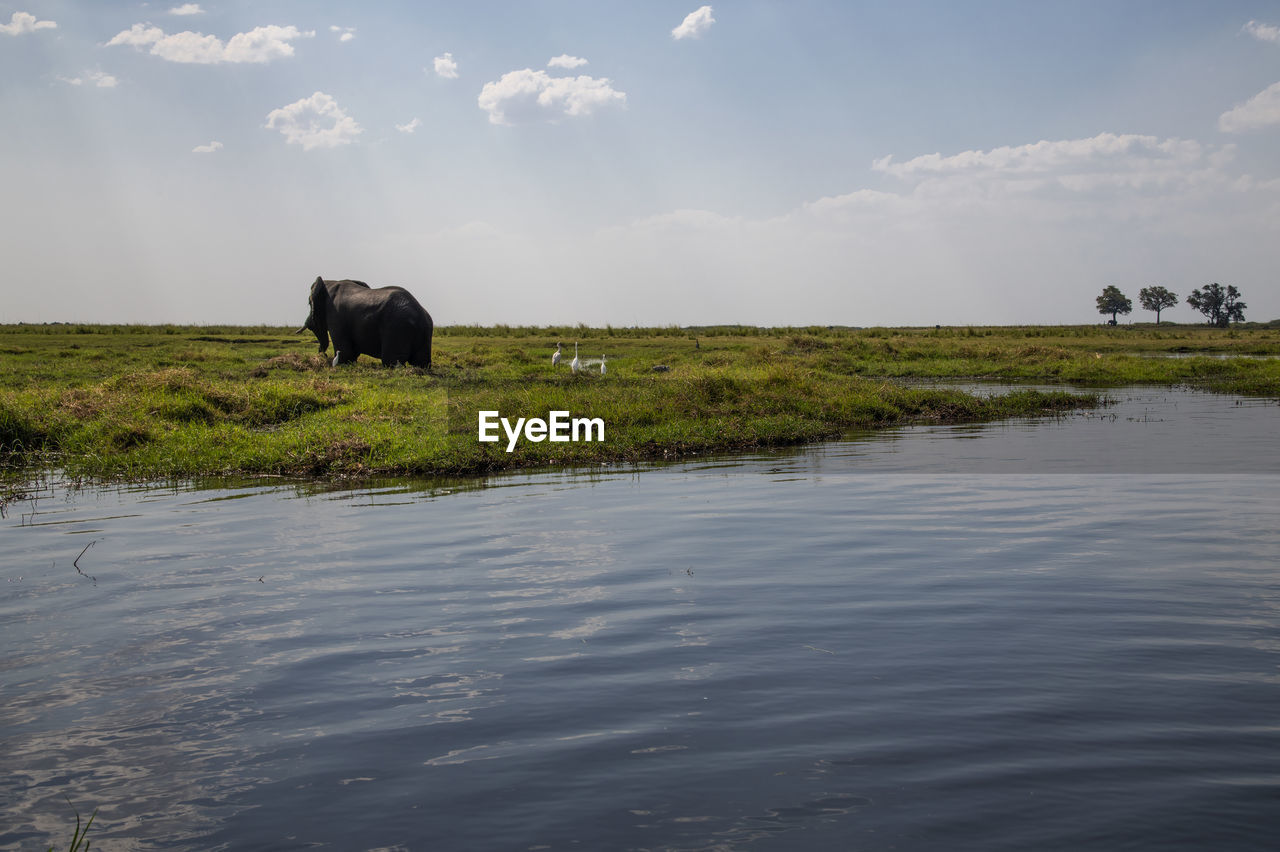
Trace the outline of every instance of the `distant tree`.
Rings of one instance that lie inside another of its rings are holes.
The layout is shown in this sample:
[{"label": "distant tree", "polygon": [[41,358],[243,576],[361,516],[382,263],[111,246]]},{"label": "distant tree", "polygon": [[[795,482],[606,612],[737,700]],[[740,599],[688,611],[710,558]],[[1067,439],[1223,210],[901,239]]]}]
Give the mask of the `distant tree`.
[{"label": "distant tree", "polygon": [[1213,283],[1201,289],[1194,289],[1186,300],[1189,305],[1206,316],[1211,324],[1220,328],[1228,327],[1231,321],[1243,321],[1246,304],[1240,300],[1240,294],[1235,286],[1229,285],[1224,289],[1219,283]]},{"label": "distant tree", "polygon": [[1111,285],[1106,287],[1096,301],[1099,314],[1111,314],[1110,325],[1117,324],[1116,314],[1130,314],[1132,309],[1132,301],[1127,297],[1115,286]]},{"label": "distant tree", "polygon": [[1178,296],[1163,286],[1152,286],[1143,288],[1139,292],[1139,299],[1143,308],[1150,311],[1154,311],[1157,315],[1157,326],[1160,322],[1160,312],[1164,309],[1176,306],[1178,302]]}]

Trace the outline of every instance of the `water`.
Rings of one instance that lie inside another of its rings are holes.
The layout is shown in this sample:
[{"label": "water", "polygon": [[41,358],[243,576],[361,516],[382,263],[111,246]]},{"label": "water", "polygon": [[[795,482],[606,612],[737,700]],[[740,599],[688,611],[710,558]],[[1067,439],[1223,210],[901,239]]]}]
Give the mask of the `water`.
[{"label": "water", "polygon": [[1241,358],[1259,360],[1268,360],[1280,357],[1273,354],[1252,354],[1232,352],[1206,352],[1202,351],[1174,352],[1138,352],[1130,353],[1139,357],[1160,358],[1171,358],[1176,359],[1201,357],[1205,358],[1224,359]]},{"label": "water", "polygon": [[[907,428],[875,433],[857,441],[824,445],[817,453],[819,466],[825,468],[935,473],[1280,473],[1280,411],[1274,399],[1232,397],[1161,388],[1127,388],[1107,392],[1108,406],[1092,411],[1049,420],[1016,420],[992,424]],[[979,394],[1007,390],[1004,386],[955,383],[948,386]]]},{"label": "water", "polygon": [[63,490],[9,506],[0,538],[0,847],[34,849],[69,840],[74,814],[99,808],[92,847],[110,849],[944,849],[1271,849],[1280,823],[1280,475],[1275,448],[1280,405],[1205,394],[1136,390],[1107,411],[1037,423],[908,430],[796,452],[713,459],[657,469],[508,476],[462,486],[397,483],[324,493],[284,484],[213,488]]}]

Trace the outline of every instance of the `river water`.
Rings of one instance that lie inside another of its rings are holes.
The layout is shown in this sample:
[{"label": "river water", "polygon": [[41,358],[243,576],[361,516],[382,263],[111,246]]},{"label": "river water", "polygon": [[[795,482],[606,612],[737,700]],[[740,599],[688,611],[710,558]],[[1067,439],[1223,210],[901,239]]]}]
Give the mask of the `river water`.
[{"label": "river water", "polygon": [[1135,388],[1104,410],[1046,421],[906,429],[796,451],[704,460],[650,469],[539,473],[451,483],[385,483],[329,492],[291,483],[49,490],[8,507],[0,527],[0,847],[34,849],[69,840],[76,817],[96,810],[93,849],[778,850],[1273,849],[1280,824],[1280,407],[1273,401]]}]

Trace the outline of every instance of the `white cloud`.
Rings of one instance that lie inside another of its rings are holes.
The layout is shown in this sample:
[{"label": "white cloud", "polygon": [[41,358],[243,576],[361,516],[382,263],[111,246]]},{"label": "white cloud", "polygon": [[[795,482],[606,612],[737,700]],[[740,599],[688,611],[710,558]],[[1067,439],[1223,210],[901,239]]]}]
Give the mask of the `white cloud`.
[{"label": "white cloud", "polygon": [[1025,174],[1058,171],[1093,165],[1102,162],[1116,163],[1123,160],[1134,161],[1185,162],[1199,157],[1202,149],[1198,142],[1128,134],[1102,133],[1090,138],[1055,141],[1044,140],[1018,146],[1004,146],[986,151],[971,150],[945,157],[938,153],[920,156],[902,163],[893,163],[891,155],[873,162],[874,170],[900,177],[929,173],[949,173],[982,171]]},{"label": "white cloud", "polygon": [[901,216],[908,212],[908,204],[904,196],[898,194],[865,189],[836,196],[823,197],[811,202],[806,202],[791,215],[830,220],[846,220],[862,217],[878,219],[885,216]]},{"label": "white cloud", "polygon": [[15,36],[43,29],[52,29],[57,27],[56,22],[48,20],[41,21],[26,11],[13,13],[9,24],[0,24],[0,32]]},{"label": "white cloud", "polygon": [[73,78],[60,77],[59,79],[71,85],[78,86],[87,84],[100,88],[113,88],[118,85],[118,81],[115,77],[100,70],[85,71],[82,76]]},{"label": "white cloud", "polygon": [[434,70],[437,75],[443,78],[450,79],[456,79],[458,76],[458,64],[454,61],[452,53],[447,52],[440,56],[434,58]]},{"label": "white cloud", "polygon": [[1264,41],[1268,41],[1274,43],[1280,43],[1280,26],[1270,25],[1251,20],[1243,27],[1243,31],[1248,33],[1258,39]]},{"label": "white cloud", "polygon": [[354,27],[343,27],[335,25],[330,25],[330,31],[339,34],[339,42],[347,42],[354,39],[356,30]]},{"label": "white cloud", "polygon": [[187,31],[174,34],[166,34],[160,28],[145,24],[135,24],[130,29],[119,33],[108,42],[106,46],[127,45],[139,48],[150,46],[150,53],[171,62],[199,64],[236,63],[264,63],[293,56],[294,48],[289,42],[295,39],[313,37],[314,31],[301,31],[294,26],[282,27],[273,25],[258,27],[250,31],[232,36],[225,44],[215,36]]},{"label": "white cloud", "polygon": [[742,217],[731,217],[707,210],[685,208],[641,218],[633,222],[627,227],[632,230],[659,233],[665,232],[672,233],[708,233],[743,227],[749,224],[749,220]]},{"label": "white cloud", "polygon": [[188,3],[168,9],[168,14],[176,16],[189,16],[205,14],[204,10],[196,3]]},{"label": "white cloud", "polygon": [[412,134],[422,123],[419,118],[416,117],[406,124],[396,124],[395,126],[398,131],[405,133]]},{"label": "white cloud", "polygon": [[268,62],[274,59],[291,57],[294,53],[294,48],[288,42],[294,39],[314,36],[314,31],[303,32],[292,26],[282,27],[272,25],[256,28],[246,33],[240,33],[232,37],[227,43],[224,62]]},{"label": "white cloud", "polygon": [[549,59],[547,66],[553,68],[562,68],[570,70],[588,64],[588,60],[581,58],[572,56],[565,54]]},{"label": "white cloud", "polygon": [[799,215],[865,226],[880,220],[945,222],[948,229],[960,232],[985,221],[1039,223],[1049,229],[1056,223],[1103,232],[1108,222],[1132,229],[1137,222],[1171,221],[1174,207],[1186,214],[1185,222],[1214,204],[1226,210],[1257,187],[1249,175],[1233,175],[1228,171],[1236,153],[1236,145],[1208,145],[1190,140],[1126,134],[1103,133],[1093,137],[969,151],[949,156],[931,154],[896,163],[890,156],[872,162],[872,170],[899,178],[908,186],[903,192],[882,192],[869,189],[823,198],[802,206]]},{"label": "white cloud", "polygon": [[1152,189],[1201,181],[1216,169],[1215,158],[1230,157],[1230,148],[1212,152],[1196,141],[1128,134],[1102,133],[1090,138],[1039,142],[1017,146],[1004,146],[984,151],[971,150],[948,156],[933,153],[898,163],[890,155],[872,162],[872,170],[918,183],[921,191],[944,194],[1007,198],[1030,193],[1055,193],[1080,194],[1123,187]]},{"label": "white cloud", "polygon": [[1276,82],[1243,104],[1237,106],[1221,115],[1218,124],[1220,131],[1235,133],[1280,123],[1280,82]]},{"label": "white cloud", "polygon": [[266,128],[277,130],[284,136],[289,144],[299,144],[306,150],[350,144],[363,131],[356,121],[346,114],[332,97],[318,90],[311,96],[272,111],[267,116]]},{"label": "white cloud", "polygon": [[712,15],[712,7],[708,5],[700,8],[686,16],[680,25],[672,29],[671,33],[673,38],[679,40],[689,38],[700,38],[711,26],[716,20]]},{"label": "white cloud", "polygon": [[612,88],[612,81],[606,78],[579,77],[552,77],[544,71],[527,69],[507,72],[498,81],[486,83],[478,99],[478,105],[489,113],[489,122],[496,124],[506,124],[561,115],[576,116],[588,115],[600,107],[625,106],[626,94]]},{"label": "white cloud", "polygon": [[206,145],[199,145],[192,149],[192,153],[197,153],[202,154],[209,153],[213,153],[223,148],[223,144],[218,141],[212,141]]},{"label": "white cloud", "polygon": [[225,45],[215,37],[189,32],[167,35],[160,28],[143,24],[134,24],[130,30],[120,32],[108,42],[106,46],[127,45],[139,48],[151,46],[150,53],[170,61],[192,63],[214,63],[222,61]]}]

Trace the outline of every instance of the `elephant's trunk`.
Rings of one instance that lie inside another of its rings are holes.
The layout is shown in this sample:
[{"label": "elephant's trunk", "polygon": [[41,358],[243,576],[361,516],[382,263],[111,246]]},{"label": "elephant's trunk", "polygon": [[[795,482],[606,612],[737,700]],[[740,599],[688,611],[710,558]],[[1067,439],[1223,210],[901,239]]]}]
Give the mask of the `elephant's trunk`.
[{"label": "elephant's trunk", "polygon": [[303,328],[312,330],[318,340],[318,351],[323,353],[327,350],[329,343],[329,335],[327,325],[327,312],[328,292],[322,278],[317,277],[311,288],[311,293],[309,299],[309,313]]}]

